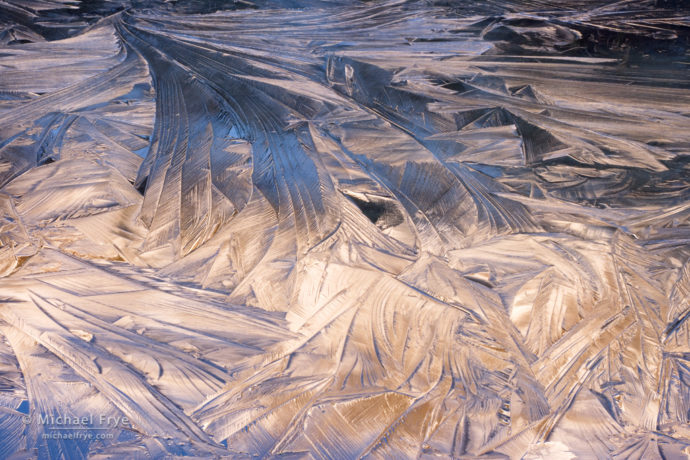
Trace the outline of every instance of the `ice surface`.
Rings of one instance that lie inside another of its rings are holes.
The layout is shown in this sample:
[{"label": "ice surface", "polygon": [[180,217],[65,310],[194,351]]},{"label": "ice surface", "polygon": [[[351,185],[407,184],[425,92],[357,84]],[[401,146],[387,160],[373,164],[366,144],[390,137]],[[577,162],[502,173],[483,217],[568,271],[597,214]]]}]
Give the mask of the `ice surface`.
[{"label": "ice surface", "polygon": [[[329,0],[145,1],[0,0],[0,458],[327,458],[688,458],[690,451],[690,11],[682,1],[514,1],[454,2],[413,0],[347,1]],[[88,420],[68,427],[63,418]]]}]

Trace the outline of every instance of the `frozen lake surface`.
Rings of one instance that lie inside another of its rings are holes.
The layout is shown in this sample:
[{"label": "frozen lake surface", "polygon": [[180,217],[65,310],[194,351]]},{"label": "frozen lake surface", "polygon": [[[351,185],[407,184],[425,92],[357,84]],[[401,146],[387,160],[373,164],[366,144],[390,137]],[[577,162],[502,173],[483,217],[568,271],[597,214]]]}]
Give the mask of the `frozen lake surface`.
[{"label": "frozen lake surface", "polygon": [[361,458],[687,459],[690,451],[690,9],[680,1],[358,1],[314,0],[154,1],[0,0],[0,458],[112,458]]}]

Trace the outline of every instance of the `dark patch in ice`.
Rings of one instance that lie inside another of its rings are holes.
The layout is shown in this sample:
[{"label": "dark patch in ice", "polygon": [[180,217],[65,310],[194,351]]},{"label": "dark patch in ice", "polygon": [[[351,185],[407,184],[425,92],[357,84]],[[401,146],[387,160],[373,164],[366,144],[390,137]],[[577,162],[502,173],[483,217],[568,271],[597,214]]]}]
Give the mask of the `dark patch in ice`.
[{"label": "dark patch in ice", "polygon": [[138,180],[138,185],[135,181],[135,187],[138,192],[143,196],[145,193],[147,185],[148,180],[148,176],[147,176],[139,181]]},{"label": "dark patch in ice", "polygon": [[368,196],[364,199],[358,197],[348,193],[343,194],[352,201],[371,222],[383,229],[393,227],[402,223],[404,219],[401,213],[397,208],[392,200],[387,200],[383,198]]}]

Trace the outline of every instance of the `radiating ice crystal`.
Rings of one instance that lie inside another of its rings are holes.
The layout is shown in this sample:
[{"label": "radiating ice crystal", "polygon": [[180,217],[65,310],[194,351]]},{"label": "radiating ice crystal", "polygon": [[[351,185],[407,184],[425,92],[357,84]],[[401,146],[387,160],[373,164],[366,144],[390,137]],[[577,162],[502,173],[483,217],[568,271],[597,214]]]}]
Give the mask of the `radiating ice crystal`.
[{"label": "radiating ice crystal", "polygon": [[452,2],[413,0],[347,1],[331,0],[143,1],[16,0],[0,2],[0,458],[364,458],[686,458],[690,452],[690,77],[690,13],[683,1],[523,1]]}]

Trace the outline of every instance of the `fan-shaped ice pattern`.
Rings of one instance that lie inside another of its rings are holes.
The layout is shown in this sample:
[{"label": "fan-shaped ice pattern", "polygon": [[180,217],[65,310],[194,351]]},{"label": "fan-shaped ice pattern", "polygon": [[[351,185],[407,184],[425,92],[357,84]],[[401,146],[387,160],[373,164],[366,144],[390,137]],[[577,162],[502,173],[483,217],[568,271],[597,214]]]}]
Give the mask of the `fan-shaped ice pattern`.
[{"label": "fan-shaped ice pattern", "polygon": [[0,8],[0,458],[395,458],[682,458],[690,454],[690,146],[689,11],[675,1],[484,2],[287,0],[81,2],[77,0],[6,0]]}]

